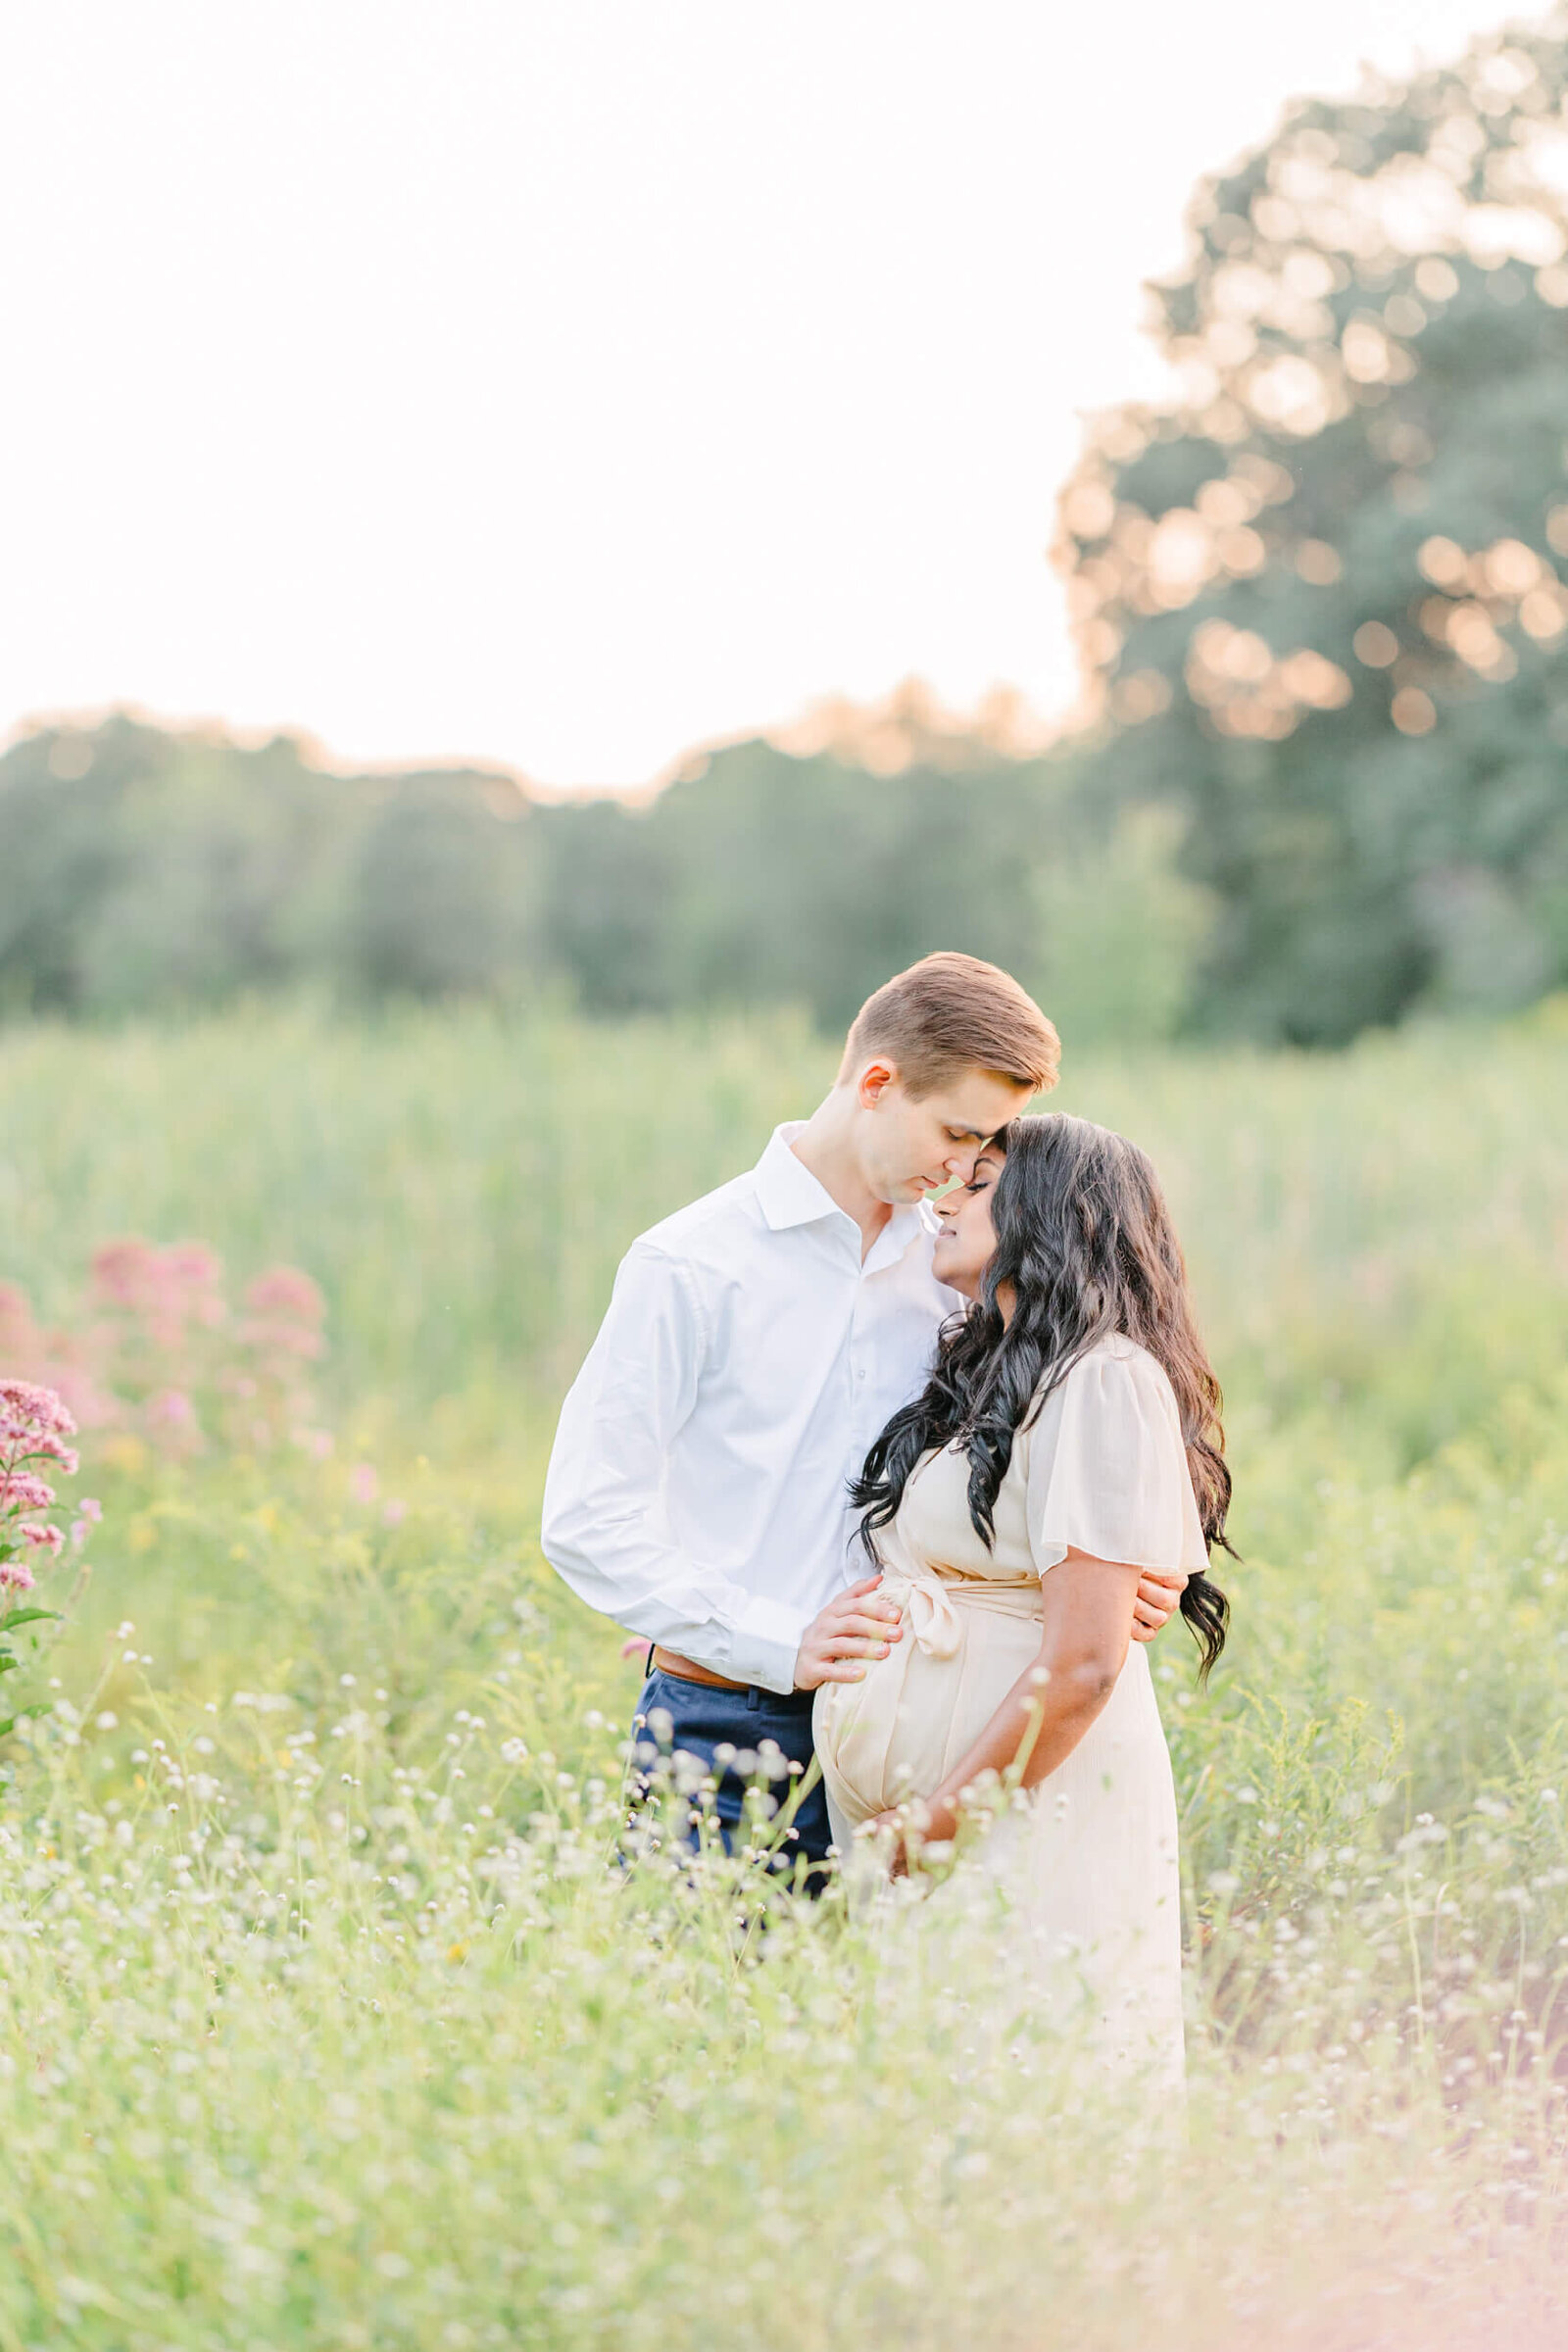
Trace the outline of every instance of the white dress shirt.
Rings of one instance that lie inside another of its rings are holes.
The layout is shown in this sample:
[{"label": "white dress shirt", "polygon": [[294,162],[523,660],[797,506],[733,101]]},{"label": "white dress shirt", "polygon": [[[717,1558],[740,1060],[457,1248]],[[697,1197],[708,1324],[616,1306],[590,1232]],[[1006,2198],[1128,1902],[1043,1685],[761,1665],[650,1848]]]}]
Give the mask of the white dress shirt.
[{"label": "white dress shirt", "polygon": [[756,1167],[664,1220],[635,1242],[621,1264],[604,1324],[563,1406],[546,1484],[541,1541],[548,1559],[590,1607],[733,1680],[790,1691],[802,1635],[828,1597],[864,1570],[846,1489],[889,1416],[914,1394],[930,1362],[940,1322],[963,1300],[931,1273],[936,1217],[924,1202],[895,1210],[862,1262],[861,1231],[790,1149],[798,1122],[778,1128]]}]

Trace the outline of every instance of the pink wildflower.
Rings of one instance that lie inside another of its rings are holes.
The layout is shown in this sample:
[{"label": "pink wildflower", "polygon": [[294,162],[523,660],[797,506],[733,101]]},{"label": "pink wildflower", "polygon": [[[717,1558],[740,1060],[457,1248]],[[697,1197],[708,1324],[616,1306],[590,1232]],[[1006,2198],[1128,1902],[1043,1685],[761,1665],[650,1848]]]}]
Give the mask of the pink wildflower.
[{"label": "pink wildflower", "polygon": [[102,1521],[102,1505],[95,1497],[82,1497],[78,1504],[78,1515],[73,1522],[71,1528],[71,1542],[78,1551],[88,1540],[94,1526]]},{"label": "pink wildflower", "polygon": [[[65,1476],[74,1476],[78,1470],[79,1458],[76,1449],[67,1446],[52,1433],[42,1433],[29,1438],[23,1436],[12,1458],[44,1459],[56,1464]],[[0,1428],[0,1438],[5,1433]]]},{"label": "pink wildflower", "polygon": [[221,1294],[222,1265],[217,1254],[204,1243],[187,1241],[174,1245],[162,1253],[161,1265],[166,1282],[178,1296],[180,1309],[211,1330],[225,1322],[228,1310]]},{"label": "pink wildflower", "polygon": [[27,1296],[17,1287],[0,1283],[0,1361],[10,1364],[58,1396],[78,1426],[103,1425],[119,1417],[118,1401],[100,1388],[91,1361],[101,1342],[96,1333],[73,1338],[60,1331],[47,1330],[36,1324]]},{"label": "pink wildflower", "polygon": [[245,1292],[245,1303],[256,1315],[285,1318],[310,1324],[319,1324],[324,1318],[324,1300],[318,1285],[300,1269],[284,1264],[264,1271],[252,1281]]},{"label": "pink wildflower", "polygon": [[57,1526],[45,1523],[22,1522],[17,1526],[16,1534],[36,1548],[47,1548],[53,1555],[58,1555],[64,1544],[64,1535]]},{"label": "pink wildflower", "polygon": [[0,1588],[10,1588],[20,1592],[33,1589],[36,1581],[29,1566],[19,1557],[5,1561],[0,1561]]},{"label": "pink wildflower", "polygon": [[349,1484],[353,1499],[362,1504],[368,1505],[376,1499],[378,1489],[377,1473],[371,1464],[361,1462],[350,1470]]},{"label": "pink wildflower", "polygon": [[139,1338],[163,1352],[185,1347],[190,1322],[211,1327],[223,1322],[227,1312],[220,1288],[222,1264],[205,1243],[183,1241],[162,1250],[137,1238],[104,1245],[94,1256],[94,1285],[99,1299],[140,1322]]},{"label": "pink wildflower", "polygon": [[0,1472],[0,1510],[45,1510],[55,1501],[55,1490],[38,1477],[23,1470],[14,1470],[8,1473]]},{"label": "pink wildflower", "polygon": [[0,1381],[0,1437],[53,1436],[66,1437],[75,1434],[75,1422],[64,1402],[54,1391],[26,1381],[13,1379]]},{"label": "pink wildflower", "polygon": [[164,1272],[190,1289],[212,1289],[221,1280],[221,1260],[208,1245],[197,1241],[187,1241],[172,1245],[160,1255]]},{"label": "pink wildflower", "polygon": [[398,1527],[406,1517],[408,1505],[401,1500],[394,1498],[388,1500],[384,1506],[382,1513],[383,1522],[389,1527]]},{"label": "pink wildflower", "polygon": [[150,1245],[140,1239],[127,1239],[101,1246],[92,1260],[94,1286],[99,1296],[108,1303],[127,1307],[143,1305],[157,1286],[157,1252]]},{"label": "pink wildflower", "polygon": [[168,1454],[186,1455],[201,1451],[207,1442],[194,1402],[185,1390],[170,1387],[158,1391],[148,1397],[144,1409],[146,1430],[154,1445]]}]

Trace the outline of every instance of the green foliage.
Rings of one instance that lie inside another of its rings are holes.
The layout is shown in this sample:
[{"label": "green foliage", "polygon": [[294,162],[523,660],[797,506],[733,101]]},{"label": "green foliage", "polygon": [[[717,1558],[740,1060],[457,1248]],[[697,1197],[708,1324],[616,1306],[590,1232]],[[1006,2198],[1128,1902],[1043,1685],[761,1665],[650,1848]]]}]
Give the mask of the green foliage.
[{"label": "green foliage", "polygon": [[1135,803],[1115,810],[1108,828],[1065,828],[1035,877],[1039,964],[1036,989],[1063,1037],[1077,1047],[1097,1048],[1111,1041],[1140,1047],[1181,1033],[1216,917],[1213,895],[1183,877],[1174,862],[1181,825],[1172,808]]},{"label": "green foliage", "polygon": [[288,737],[250,750],[221,738],[175,735],[119,716],[90,732],[52,729],[21,741],[0,760],[0,1006],[90,1014],[219,1004],[241,994],[308,981],[351,997],[400,992],[428,996],[512,985],[529,966],[534,919],[526,804],[508,781],[464,773],[344,779],[321,772]]},{"label": "green foliage", "polygon": [[935,948],[956,949],[1031,973],[1041,958],[1041,926],[1030,889],[1068,819],[1068,772],[1061,762],[992,760],[957,773],[916,764],[889,777],[852,768],[837,757],[790,758],[760,741],[720,750],[643,811],[610,804],[543,811],[551,876],[549,927],[556,959],[592,1010],[792,1004],[805,1006],[825,1030],[842,1029],[882,980]]},{"label": "green foliage", "polygon": [[[644,808],[610,800],[535,804],[508,780],[461,772],[362,778],[327,775],[284,738],[258,752],[114,719],[90,733],[57,729],[24,741],[0,759],[0,1008],[100,1015],[216,1004],[244,994],[304,985],[344,1002],[482,995],[507,1004],[567,995],[596,1015],[791,1004],[832,1031],[890,974],[937,947],[979,953],[1044,984],[1059,974],[1090,1031],[1164,1035],[1179,1011],[1194,952],[1181,926],[1187,900],[1148,827],[1104,860],[1076,793],[1072,760],[1009,759],[977,739],[910,737],[899,773],[873,772],[843,752],[797,758],[760,739],[718,751]],[[1091,896],[1084,903],[1059,886],[1071,874]]]},{"label": "green foliage", "polygon": [[1343,104],[1298,103],[1268,146],[1201,187],[1192,211],[1193,258],[1179,280],[1153,288],[1156,333],[1182,377],[1183,402],[1169,413],[1131,408],[1102,419],[1061,509],[1083,648],[1112,720],[1089,783],[1116,797],[1166,796],[1184,816],[1183,868],[1221,905],[1193,1011],[1207,1029],[1332,1044],[1422,1005],[1487,1010],[1525,1003],[1568,977],[1568,808],[1561,773],[1568,733],[1568,592],[1557,573],[1568,540],[1561,381],[1568,346],[1563,99],[1568,89],[1568,19],[1479,41],[1460,63]]},{"label": "green foliage", "polygon": [[341,915],[341,952],[345,973],[359,991],[373,996],[401,993],[431,998],[504,987],[527,973],[534,957],[534,858],[522,819],[525,804],[506,786],[498,788],[499,810],[463,779],[408,777],[384,788],[379,805],[358,835]]}]

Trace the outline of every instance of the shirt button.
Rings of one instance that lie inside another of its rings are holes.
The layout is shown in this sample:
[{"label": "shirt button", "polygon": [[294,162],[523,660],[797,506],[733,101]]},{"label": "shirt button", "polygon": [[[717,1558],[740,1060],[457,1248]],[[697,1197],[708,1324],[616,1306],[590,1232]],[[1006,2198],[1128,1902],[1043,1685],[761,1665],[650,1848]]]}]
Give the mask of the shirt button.
[{"label": "shirt button", "polygon": [[863,1367],[858,1367],[855,1376],[858,1380],[864,1381],[866,1374]]}]

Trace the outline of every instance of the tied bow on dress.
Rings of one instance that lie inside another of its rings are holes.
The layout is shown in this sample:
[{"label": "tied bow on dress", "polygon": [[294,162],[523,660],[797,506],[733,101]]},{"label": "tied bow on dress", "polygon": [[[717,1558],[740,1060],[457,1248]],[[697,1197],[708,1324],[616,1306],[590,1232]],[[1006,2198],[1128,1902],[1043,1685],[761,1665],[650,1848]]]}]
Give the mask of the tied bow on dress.
[{"label": "tied bow on dress", "polygon": [[936,1660],[948,1660],[956,1656],[965,1639],[961,1610],[977,1607],[1019,1618],[1041,1619],[1042,1597],[1038,1576],[1009,1576],[991,1580],[917,1558],[887,1530],[879,1540],[879,1554],[884,1565],[879,1594],[897,1604],[917,1647]]},{"label": "tied bow on dress", "polygon": [[916,1644],[931,1656],[945,1660],[955,1655],[961,1642],[961,1628],[946,1583],[934,1568],[909,1560],[884,1570],[878,1595],[896,1604]]}]

